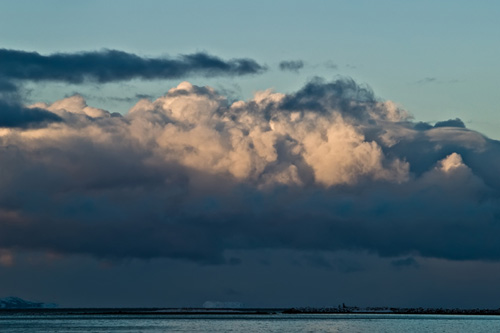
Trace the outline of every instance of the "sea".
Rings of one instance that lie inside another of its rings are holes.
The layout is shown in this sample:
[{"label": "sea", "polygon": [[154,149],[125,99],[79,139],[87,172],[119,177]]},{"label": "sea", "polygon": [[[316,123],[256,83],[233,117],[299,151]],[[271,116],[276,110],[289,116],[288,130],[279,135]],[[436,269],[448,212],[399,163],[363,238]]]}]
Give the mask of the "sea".
[{"label": "sea", "polygon": [[143,332],[147,333],[168,332],[231,332],[235,333],[286,332],[382,332],[386,333],[395,332],[451,332],[500,332],[500,316],[492,315],[430,315],[420,314],[416,315],[394,314],[359,314],[355,313],[343,314],[289,314],[277,313],[255,314],[234,314],[226,313],[222,314],[206,313],[197,314],[151,313],[145,314],[79,310],[59,311],[0,311],[0,333],[41,332]]}]

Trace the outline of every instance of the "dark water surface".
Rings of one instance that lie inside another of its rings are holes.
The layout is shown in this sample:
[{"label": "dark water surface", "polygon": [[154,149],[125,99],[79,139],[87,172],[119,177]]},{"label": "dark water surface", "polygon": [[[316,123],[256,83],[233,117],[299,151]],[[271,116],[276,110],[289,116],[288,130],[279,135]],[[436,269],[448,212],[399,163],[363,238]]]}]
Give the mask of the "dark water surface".
[{"label": "dark water surface", "polygon": [[409,315],[387,314],[268,314],[264,315],[248,314],[131,314],[112,314],[100,313],[86,314],[82,312],[44,311],[0,311],[0,332],[135,332],[237,332],[370,332],[500,332],[500,316],[458,315]]}]

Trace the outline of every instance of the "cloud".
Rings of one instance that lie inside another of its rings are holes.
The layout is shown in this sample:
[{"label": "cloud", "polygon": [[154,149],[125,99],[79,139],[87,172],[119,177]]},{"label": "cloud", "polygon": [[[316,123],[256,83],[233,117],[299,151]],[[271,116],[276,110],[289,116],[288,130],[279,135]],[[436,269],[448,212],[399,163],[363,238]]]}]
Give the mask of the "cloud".
[{"label": "cloud", "polygon": [[420,266],[418,262],[415,258],[411,257],[406,257],[408,258],[399,259],[391,261],[391,263],[394,267],[398,268],[411,267],[417,268]]},{"label": "cloud", "polygon": [[450,119],[446,121],[442,121],[438,122],[433,126],[435,127],[455,127],[464,128],[466,127],[462,120],[458,118],[454,119]]},{"label": "cloud", "polygon": [[49,123],[58,122],[62,120],[60,117],[53,113],[44,109],[36,108],[28,108],[18,104],[19,103],[8,103],[0,99],[0,128],[11,128],[16,127],[23,128],[44,126]]},{"label": "cloud", "polygon": [[[68,53],[57,53],[49,55],[42,55],[36,52],[31,52],[16,50],[0,49],[0,127],[13,127],[42,126],[47,123],[61,120],[58,116],[45,110],[36,108],[26,109],[21,106],[22,98],[19,93],[19,89],[25,81],[38,82],[50,81],[77,84],[89,82],[106,83],[111,82],[126,81],[134,79],[150,80],[161,79],[176,79],[189,76],[203,76],[207,77],[224,76],[236,76],[258,74],[266,71],[266,67],[251,59],[244,58],[227,60],[201,52],[179,56],[175,58],[164,57],[158,58],[148,58],[116,50],[106,50],[90,52]],[[122,101],[132,101],[137,99],[121,97]],[[137,98],[148,97],[143,94],[136,94]]]},{"label": "cloud", "polygon": [[[176,58],[163,57],[159,58],[148,58],[117,50],[108,50],[74,53],[57,53],[49,55],[42,55],[36,52],[30,52],[18,50],[0,49],[0,77],[4,80],[32,81],[36,82],[43,81],[53,81],[77,84],[87,81],[93,81],[101,83],[123,81],[134,79],[150,80],[159,79],[177,79],[183,77],[195,75],[209,77],[225,75],[234,76],[263,73],[267,69],[253,60],[244,58],[238,59],[224,60],[218,57],[201,52],[192,54],[181,55]],[[6,86],[0,82],[0,88]],[[7,88],[11,88],[7,83]]]},{"label": "cloud", "polygon": [[437,78],[433,77],[426,77],[420,80],[416,81],[417,84],[424,84],[433,83],[437,82]]},{"label": "cloud", "polygon": [[392,101],[380,101],[370,88],[346,79],[329,82],[315,78],[295,93],[283,94],[269,90],[257,92],[251,100],[232,102],[209,87],[197,87],[185,81],[155,100],[143,99],[122,116],[89,106],[81,95],[75,95],[50,104],[39,103],[23,109],[59,117],[60,121],[45,119],[44,126],[10,126],[0,129],[0,243],[3,249],[26,249],[65,254],[78,253],[103,258],[143,258],[166,257],[206,263],[237,263],[237,259],[225,258],[226,251],[246,249],[294,249],[304,252],[349,250],[370,252],[385,257],[421,256],[461,260],[500,260],[500,250],[497,239],[500,232],[499,196],[500,182],[496,171],[500,166],[500,143],[464,127],[450,126],[422,126],[413,122],[410,114]]},{"label": "cloud", "polygon": [[456,83],[460,81],[456,79],[447,79],[445,80],[434,77],[425,77],[425,78],[415,81],[414,83],[419,85],[434,84],[445,84]]},{"label": "cloud", "polygon": [[279,63],[279,67],[281,71],[289,71],[298,73],[300,69],[302,69],[304,66],[304,62],[301,60],[294,60],[290,61],[282,61]]},{"label": "cloud", "polygon": [[332,61],[330,60],[326,62],[325,61],[324,66],[325,68],[333,70],[337,70],[338,69],[338,65]]},{"label": "cloud", "polygon": [[2,93],[2,94],[7,92],[8,93],[16,92],[18,88],[16,85],[9,81],[5,79],[0,76],[0,93]]}]

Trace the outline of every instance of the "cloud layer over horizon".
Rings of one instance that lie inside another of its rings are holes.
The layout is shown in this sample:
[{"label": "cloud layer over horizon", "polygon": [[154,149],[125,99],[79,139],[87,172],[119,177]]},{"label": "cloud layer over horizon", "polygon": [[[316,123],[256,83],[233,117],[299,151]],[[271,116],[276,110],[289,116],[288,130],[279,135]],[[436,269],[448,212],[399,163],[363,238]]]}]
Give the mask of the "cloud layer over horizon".
[{"label": "cloud layer over horizon", "polygon": [[89,106],[81,95],[75,95],[50,104],[38,103],[16,111],[1,103],[0,124],[0,248],[48,251],[64,254],[84,254],[105,258],[147,258],[162,257],[186,259],[204,263],[224,263],[224,251],[243,249],[288,249],[330,251],[343,250],[366,251],[389,257],[412,255],[459,260],[500,260],[500,213],[499,208],[500,180],[497,175],[500,164],[500,143],[466,128],[460,119],[445,120],[434,125],[414,122],[410,114],[394,103],[377,99],[372,90],[347,78],[329,82],[315,78],[297,92],[284,94],[268,90],[257,92],[252,100],[231,102],[212,88],[195,86],[185,81],[156,100],[143,99],[122,116]]}]

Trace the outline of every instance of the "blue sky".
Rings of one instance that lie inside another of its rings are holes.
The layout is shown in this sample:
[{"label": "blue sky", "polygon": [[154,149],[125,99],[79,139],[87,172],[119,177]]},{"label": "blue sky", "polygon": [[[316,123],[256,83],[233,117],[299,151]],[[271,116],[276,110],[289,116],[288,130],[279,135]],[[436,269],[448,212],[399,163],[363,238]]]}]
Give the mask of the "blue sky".
[{"label": "blue sky", "polygon": [[248,306],[336,306],[340,304],[372,306],[498,307],[500,263],[500,141],[498,113],[500,2],[494,1],[54,1],[0,1],[0,296],[14,296],[71,306],[201,306],[205,301],[241,302]]},{"label": "blue sky", "polygon": [[[36,51],[41,53],[89,51],[105,48],[116,49],[152,57],[204,51],[226,58],[248,57],[268,65],[271,70],[265,75],[236,80],[230,79],[217,80],[193,79],[193,83],[233,89],[239,97],[250,98],[254,91],[270,88],[283,92],[290,92],[298,89],[310,78],[317,75],[329,79],[339,75],[352,77],[358,82],[370,85],[380,98],[395,101],[411,112],[417,120],[433,122],[459,117],[471,128],[497,139],[498,125],[497,84],[500,71],[497,60],[500,54],[500,46],[496,41],[500,25],[497,18],[500,11],[500,4],[496,1],[420,1],[416,2],[390,1],[271,1],[257,1],[245,2],[223,1],[208,2],[198,1],[90,1],[78,2],[52,1],[3,1],[0,5],[0,39],[4,48]],[[54,85],[37,92],[32,98],[53,101],[78,89]],[[304,61],[306,66],[299,74],[281,72],[276,68],[279,62],[287,59]],[[142,89],[160,95],[170,86],[179,82],[155,82]],[[131,106],[101,103],[97,106],[121,112]],[[122,88],[109,85],[103,88],[111,94],[123,93]],[[337,69],[325,68],[325,63],[337,65]]]}]

